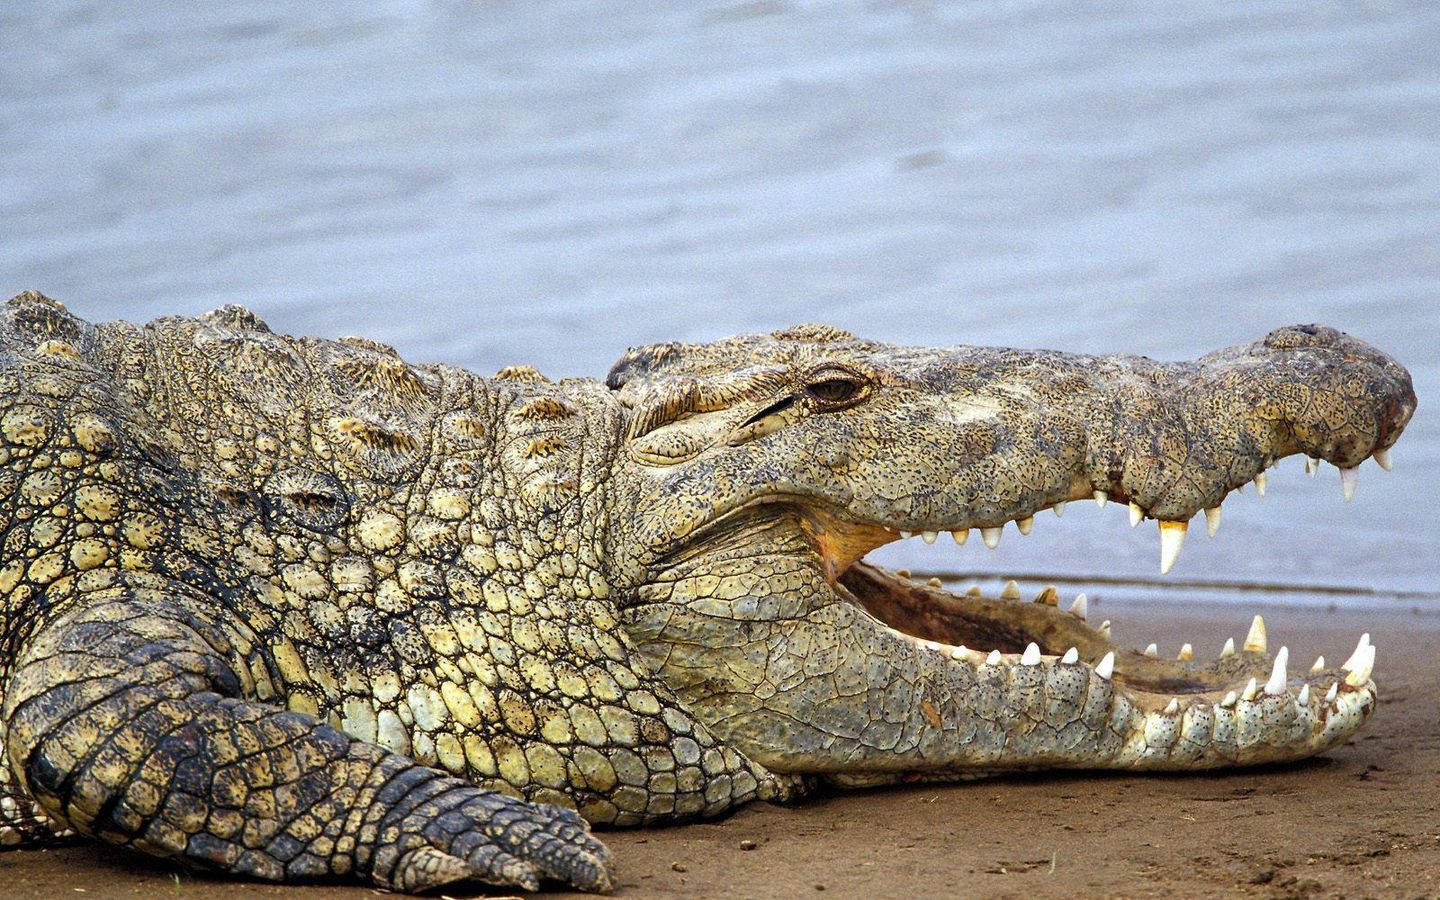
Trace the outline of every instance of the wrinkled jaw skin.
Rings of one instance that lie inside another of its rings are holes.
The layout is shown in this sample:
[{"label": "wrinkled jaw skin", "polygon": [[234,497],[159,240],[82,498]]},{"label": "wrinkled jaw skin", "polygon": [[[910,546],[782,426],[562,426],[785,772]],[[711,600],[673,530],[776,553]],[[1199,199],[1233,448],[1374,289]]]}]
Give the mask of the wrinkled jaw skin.
[{"label": "wrinkled jaw skin", "polygon": [[1188,645],[1170,661],[1111,643],[1108,622],[1091,625],[1083,596],[1063,610],[1053,588],[1026,602],[1012,585],[999,597],[952,593],[861,561],[867,552],[890,541],[948,533],[963,544],[975,529],[992,547],[1009,521],[1027,533],[1033,514],[1079,499],[1128,504],[1133,521],[1158,519],[1162,572],[1174,566],[1190,519],[1202,510],[1213,534],[1223,499],[1293,453],[1339,466],[1347,498],[1360,463],[1373,456],[1381,466],[1417,406],[1408,372],[1375,348],[1328,327],[1305,325],[1279,329],[1261,340],[1186,363],[982,348],[922,349],[867,343],[821,325],[703,345],[666,344],[632,350],[612,371],[609,383],[633,411],[624,477],[635,493],[616,507],[633,510],[628,545],[649,550],[630,560],[624,621],[632,637],[689,710],[737,748],[775,772],[819,775],[839,786],[1046,768],[1188,770],[1302,759],[1345,741],[1375,711],[1374,648],[1366,635],[1345,663],[1291,669],[1286,647],[1273,652],[1259,616],[1239,650],[1229,643],[1217,659],[1197,659]]}]

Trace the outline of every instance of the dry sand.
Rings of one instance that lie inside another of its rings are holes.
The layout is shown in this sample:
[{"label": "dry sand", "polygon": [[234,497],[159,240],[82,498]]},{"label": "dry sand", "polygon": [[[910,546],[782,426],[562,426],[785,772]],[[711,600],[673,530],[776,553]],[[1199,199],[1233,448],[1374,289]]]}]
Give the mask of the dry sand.
[{"label": "dry sand", "polygon": [[[1370,630],[1379,649],[1380,709],[1353,742],[1305,764],[1219,774],[1140,777],[1080,774],[1013,777],[945,787],[920,787],[818,797],[788,808],[756,803],[717,823],[607,833],[619,861],[620,895],[627,897],[792,897],[1065,896],[1440,897],[1440,613],[1265,610],[1272,640],[1289,644],[1297,661],[1309,662],[1317,652],[1343,660],[1361,630]],[[368,888],[327,886],[287,887],[221,881],[105,848],[79,846],[0,854],[0,893],[7,897],[232,897],[266,895],[313,898],[374,896]],[[1147,609],[1107,606],[1121,640],[1214,648],[1243,627],[1245,616],[1232,607],[1157,606]]]}]

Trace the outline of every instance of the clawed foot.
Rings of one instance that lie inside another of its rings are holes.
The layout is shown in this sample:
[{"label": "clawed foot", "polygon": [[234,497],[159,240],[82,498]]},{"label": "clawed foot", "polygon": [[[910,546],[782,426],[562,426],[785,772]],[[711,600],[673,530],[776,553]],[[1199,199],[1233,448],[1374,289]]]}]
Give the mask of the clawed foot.
[{"label": "clawed foot", "polygon": [[542,879],[552,879],[585,891],[607,893],[613,889],[612,859],[607,848],[590,833],[588,824],[573,810],[549,805],[529,803],[448,778],[442,790],[396,820],[388,818],[381,831],[373,870],[375,881],[391,889],[413,893],[464,880],[538,891]]}]

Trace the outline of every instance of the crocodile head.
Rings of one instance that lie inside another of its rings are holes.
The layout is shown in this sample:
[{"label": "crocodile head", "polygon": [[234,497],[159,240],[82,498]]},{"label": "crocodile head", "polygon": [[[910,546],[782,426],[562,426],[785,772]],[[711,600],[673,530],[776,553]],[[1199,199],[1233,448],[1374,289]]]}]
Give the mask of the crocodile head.
[{"label": "crocodile head", "polygon": [[1061,610],[1051,589],[1032,601],[949,592],[864,562],[867,552],[902,537],[950,532],[961,543],[976,529],[988,544],[1012,521],[1024,532],[1036,512],[1081,498],[1129,504],[1132,516],[1158,519],[1163,571],[1173,563],[1191,518],[1203,510],[1213,527],[1223,499],[1287,455],[1302,454],[1337,465],[1348,492],[1355,468],[1372,455],[1382,464],[1416,407],[1410,376],[1399,364],[1363,342],[1326,326],[1279,328],[1259,341],[1184,363],[978,347],[931,349],[873,343],[821,325],[703,344],[661,344],[630,350],[607,379],[627,412],[610,549],[625,629],[693,714],[753,758],[779,772],[819,774],[846,785],[1034,767],[1200,768],[1300,758],[1330,747],[1352,733],[1374,709],[1373,649],[1366,638],[1346,665],[1292,674],[1283,648],[1271,656],[1259,617],[1242,649],[1215,658],[1166,661],[1110,643],[1108,628],[1088,624],[1083,603]]}]

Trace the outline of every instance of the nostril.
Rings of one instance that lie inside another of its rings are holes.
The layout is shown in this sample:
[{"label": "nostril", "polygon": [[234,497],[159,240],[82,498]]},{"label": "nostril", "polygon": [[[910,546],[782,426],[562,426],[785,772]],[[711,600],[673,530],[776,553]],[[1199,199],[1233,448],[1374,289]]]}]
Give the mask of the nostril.
[{"label": "nostril", "polygon": [[1327,346],[1336,343],[1343,333],[1328,326],[1317,324],[1300,324],[1281,328],[1271,332],[1264,340],[1264,347],[1275,349],[1291,349],[1307,347]]}]

